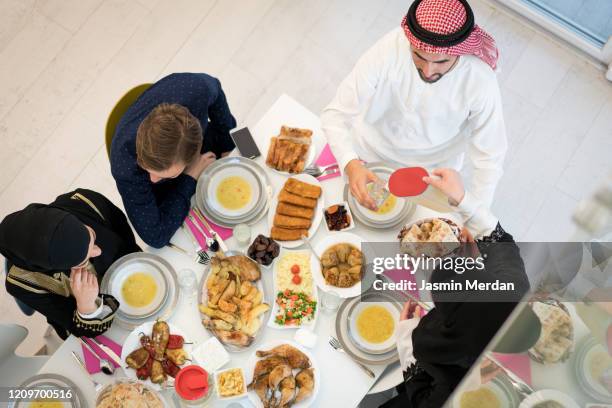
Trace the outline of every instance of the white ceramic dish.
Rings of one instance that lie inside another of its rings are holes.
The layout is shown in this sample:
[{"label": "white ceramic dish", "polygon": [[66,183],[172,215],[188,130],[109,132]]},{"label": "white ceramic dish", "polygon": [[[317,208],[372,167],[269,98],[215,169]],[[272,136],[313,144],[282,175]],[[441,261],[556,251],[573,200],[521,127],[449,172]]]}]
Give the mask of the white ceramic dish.
[{"label": "white ceramic dish", "polygon": [[[397,326],[399,321],[400,313],[398,309],[389,303],[385,302],[377,302],[375,303],[358,303],[350,313],[349,320],[349,330],[351,337],[355,342],[358,347],[365,351],[375,354],[387,352],[396,344],[396,338]],[[362,311],[366,308],[372,306],[380,306],[386,309],[392,316],[394,324],[394,330],[390,337],[385,341],[381,343],[373,343],[368,341],[361,336],[357,328],[357,320]]]},{"label": "white ceramic dish", "polygon": [[[311,144],[305,160],[305,168],[306,168],[313,164],[318,155],[322,150],[326,143],[325,137],[315,129],[310,129],[314,132],[311,137]],[[265,163],[270,144],[271,137],[277,135],[280,131],[281,125],[278,125],[277,133],[268,137],[264,138],[261,151],[263,152],[263,165],[271,171],[284,176],[294,176],[297,174],[286,172],[282,172],[267,166]],[[309,128],[305,126],[289,125],[292,127],[296,127]]]},{"label": "white ceramic dish", "polygon": [[[308,230],[308,235],[311,239],[315,234],[319,227],[323,218],[323,208],[325,207],[323,194],[322,193],[317,202],[317,206],[314,210],[314,215],[311,226]],[[274,217],[276,213],[276,208],[278,204],[278,195],[282,189],[282,186],[274,197],[271,204],[270,209],[268,212],[268,226],[270,231],[273,225]],[[315,178],[306,174],[300,174],[296,175],[292,175],[292,177],[300,181],[321,187],[320,182]],[[290,241],[282,241],[276,240],[281,247],[288,248],[295,248],[303,244],[303,240]]]},{"label": "white ceramic dish", "polygon": [[[97,393],[96,400],[96,406],[98,406],[101,402],[106,393],[110,392],[113,387],[120,384],[127,383],[141,383],[141,380],[136,380],[124,378],[117,378],[112,382],[107,384]],[[174,405],[170,405],[164,396],[159,392],[145,383],[142,383],[146,390],[153,394],[158,398],[165,408],[169,408]]]},{"label": "white ceramic dish", "polygon": [[[329,205],[324,208],[323,221],[323,223],[328,233],[332,233],[345,232],[351,230],[355,227],[355,221],[352,212],[348,203],[348,202],[344,201],[339,203]],[[326,210],[335,205],[343,205],[347,212],[348,217],[349,215],[350,221],[349,226],[339,231],[331,230],[330,230],[328,224],[327,226],[327,221],[325,218],[325,212]]]},{"label": "white ceramic dish", "polygon": [[[259,182],[251,171],[241,167],[227,167],[213,175],[208,185],[207,194],[207,199],[212,209],[226,217],[231,218],[237,218],[243,216],[253,209],[259,201],[261,193]],[[241,208],[237,209],[229,209],[219,202],[217,198],[217,190],[220,184],[229,177],[239,177],[245,180],[251,188],[251,196],[249,202]]]},{"label": "white ceramic dish", "polygon": [[[164,300],[167,293],[167,282],[165,277],[161,271],[153,264],[145,261],[135,261],[119,269],[116,273],[111,285],[110,292],[119,302],[124,313],[131,316],[145,317],[150,315],[158,310]],[[149,304],[141,307],[133,307],[124,299],[122,291],[123,286],[127,279],[137,273],[142,273],[151,277],[155,281],[157,288],[154,298]]]},{"label": "white ceramic dish", "polygon": [[[302,346],[292,341],[278,339],[274,339],[258,347],[257,350],[268,350],[283,344],[287,344],[299,350],[307,356],[310,360],[313,371],[315,384],[311,396],[304,400],[291,406],[294,408],[314,407],[314,401],[316,400],[321,384],[319,366],[312,353]],[[244,369],[246,384],[250,384],[253,379],[253,372],[256,363],[259,359],[254,351],[245,362]],[[257,408],[263,408],[263,404],[255,392],[251,390],[247,392],[248,400]],[[297,369],[293,369],[293,374],[295,375],[301,370]]]},{"label": "white ceramic dish", "polygon": [[277,329],[298,329],[302,327],[310,329],[313,329],[316,325],[320,309],[320,304],[318,296],[317,285],[314,279],[315,274],[321,274],[320,265],[314,254],[308,250],[294,250],[282,249],[278,257],[279,261],[285,254],[292,252],[306,253],[310,255],[310,271],[313,278],[312,287],[312,299],[317,302],[315,311],[312,320],[302,323],[301,325],[293,326],[280,325],[275,322],[275,317],[279,312],[279,306],[276,302],[276,294],[283,289],[278,286],[277,273],[281,261],[274,263],[273,274],[273,279],[274,295],[272,311],[268,322],[268,326]]},{"label": "white ceramic dish", "polygon": [[549,401],[553,401],[559,403],[565,408],[580,408],[579,406],[571,397],[564,393],[557,390],[549,389],[540,390],[533,393],[528,396],[520,403],[519,408],[532,408],[539,404],[543,402]]},{"label": "white ceramic dish", "polygon": [[577,382],[586,393],[596,400],[610,404],[612,404],[612,396],[592,373],[591,370],[593,360],[599,358],[598,355],[609,356],[603,347],[594,337],[588,336],[577,345],[577,350],[573,358],[574,370]]},{"label": "white ceramic dish", "polygon": [[[330,247],[336,244],[345,243],[349,243],[361,251],[361,244],[366,240],[352,233],[344,232],[339,232],[339,233],[327,236],[313,248],[320,259],[324,252]],[[349,298],[357,296],[361,294],[361,281],[356,283],[352,287],[344,288],[337,287],[327,284],[320,268],[319,269],[320,273],[316,274],[313,274],[315,282],[320,289],[324,291],[332,291],[337,293],[342,298]],[[364,258],[364,269],[367,262]]]},{"label": "white ceramic dish", "polygon": [[[244,370],[240,367],[232,367],[234,368],[229,368],[217,371],[214,374],[215,378],[216,396],[218,400],[223,401],[228,401],[233,400],[240,399],[246,396],[247,392],[247,387],[246,389],[247,384],[245,375]],[[219,378],[222,373],[237,369],[241,372],[243,378],[244,384],[243,392],[239,394],[232,396],[221,396],[219,388],[220,387]]]},{"label": "white ceramic dish", "polygon": [[[134,329],[127,337],[122,347],[121,359],[124,363],[128,355],[133,351],[141,347],[140,340],[141,333],[151,336],[153,327],[156,322],[154,320],[143,324]],[[170,334],[176,334],[180,335],[184,338],[186,343],[191,341],[184,331],[168,322]],[[139,381],[136,375],[136,370],[129,368],[124,368],[125,375],[129,380]],[[149,378],[145,381],[141,381],[147,386],[157,391],[161,390],[161,385],[152,383]],[[184,344],[183,348],[191,358],[193,348],[192,344]],[[173,384],[174,380],[172,377],[168,376],[168,384]]]},{"label": "white ceramic dish", "polygon": [[[255,333],[253,342],[248,347],[240,347],[235,345],[225,344],[219,339],[228,352],[242,352],[251,348],[254,347],[264,327],[270,313],[271,308],[259,316],[261,324],[259,330]],[[210,264],[209,264],[202,279],[200,289],[200,303],[204,304],[208,304],[208,296],[206,283],[210,276]],[[255,286],[263,293],[262,303],[266,303],[271,306],[270,295],[266,293],[263,283],[261,278],[255,282]],[[261,265],[249,258],[243,253],[239,251],[226,251],[225,256],[242,255],[246,257],[255,264],[259,266],[261,271]],[[211,335],[215,336],[214,332],[208,329],[206,329]]]},{"label": "white ceramic dish", "polygon": [[[517,402],[513,400],[515,399],[514,396],[509,394],[510,391],[505,387],[501,381],[497,379],[494,379],[480,386],[489,390],[494,394],[497,399],[499,403],[499,408],[515,408]],[[464,393],[459,393],[454,396],[452,404],[452,408],[461,408],[461,398]]]}]

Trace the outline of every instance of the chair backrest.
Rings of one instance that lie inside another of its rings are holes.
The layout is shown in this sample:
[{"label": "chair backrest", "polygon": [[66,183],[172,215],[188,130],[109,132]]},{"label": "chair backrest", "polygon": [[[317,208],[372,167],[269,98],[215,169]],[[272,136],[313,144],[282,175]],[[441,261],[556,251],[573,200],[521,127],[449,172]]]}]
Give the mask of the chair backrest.
[{"label": "chair backrest", "polygon": [[4,361],[14,356],[15,350],[26,337],[28,333],[27,329],[22,326],[15,324],[0,324],[0,361]]},{"label": "chair backrest", "polygon": [[141,94],[149,88],[153,84],[147,83],[136,86],[131,89],[122,96],[111,111],[107,120],[105,132],[105,140],[108,157],[110,158],[110,153],[112,141],[117,125],[130,106],[139,98]]},{"label": "chair backrest", "polygon": [[22,383],[28,378],[36,374],[49,359],[49,356],[44,356],[22,357],[15,354],[16,349],[26,337],[28,333],[28,329],[16,324],[0,324],[0,370],[3,374],[0,377],[0,387],[15,386]]}]

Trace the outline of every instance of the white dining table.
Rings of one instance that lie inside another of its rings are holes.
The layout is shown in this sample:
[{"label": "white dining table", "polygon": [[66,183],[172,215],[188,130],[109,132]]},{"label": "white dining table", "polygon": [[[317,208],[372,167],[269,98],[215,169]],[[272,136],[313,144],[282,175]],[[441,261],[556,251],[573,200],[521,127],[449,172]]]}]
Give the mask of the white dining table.
[{"label": "white dining table", "polygon": [[[402,381],[402,375],[398,362],[389,366],[373,365],[368,366],[375,374],[375,378],[368,377],[346,354],[334,350],[328,343],[329,337],[335,333],[336,314],[321,310],[313,331],[318,335],[316,345],[311,351],[314,357],[314,363],[320,370],[320,389],[313,406],[320,407],[356,407],[367,393],[388,390]],[[256,125],[250,130],[262,153],[255,161],[265,168],[275,192],[281,188],[288,176],[269,170],[265,165],[265,156],[270,137],[278,134],[282,125],[312,129],[315,134],[322,135],[319,117],[288,96],[283,94],[270,108]],[[72,350],[82,355],[81,347],[75,336],[70,336],[41,369],[38,373],[59,373],[70,379],[83,391],[90,407],[95,407],[95,391],[91,381],[76,364],[70,354]],[[184,269],[193,269],[200,283],[207,268],[194,261],[195,249],[189,237],[180,228],[171,239],[172,243],[189,251],[189,256],[167,246],[161,249],[145,248],[147,252],[155,253],[167,260],[179,274]],[[197,345],[211,336],[202,325],[196,302],[190,305],[180,300],[168,322],[180,327]],[[357,223],[351,232],[370,242],[388,242],[397,240],[398,227],[390,230],[373,230]],[[345,181],[342,176],[322,181],[324,206],[344,201],[343,196]],[[266,326],[257,337],[257,344],[263,344],[273,339],[293,339],[296,330],[280,330]],[[230,353],[231,360],[222,368],[243,367],[255,348],[248,351]],[[114,324],[106,335],[121,345],[130,332]],[[270,227],[265,216],[251,226],[253,238],[261,233],[269,237]],[[238,403],[245,407],[253,406],[246,397],[238,400],[228,401],[213,400],[210,406],[223,408],[231,403]],[[437,215],[433,211],[418,206],[407,222]],[[262,278],[267,295],[273,293],[271,270],[262,269]],[[104,384],[124,375],[121,368],[114,375],[94,374],[95,380]],[[320,225],[310,242],[315,246],[326,234],[325,225]],[[225,241],[230,249],[246,251],[246,247],[240,247],[233,237]],[[324,138],[315,138],[317,156],[325,146]],[[164,396],[169,400],[174,400],[172,389],[164,391]]]}]

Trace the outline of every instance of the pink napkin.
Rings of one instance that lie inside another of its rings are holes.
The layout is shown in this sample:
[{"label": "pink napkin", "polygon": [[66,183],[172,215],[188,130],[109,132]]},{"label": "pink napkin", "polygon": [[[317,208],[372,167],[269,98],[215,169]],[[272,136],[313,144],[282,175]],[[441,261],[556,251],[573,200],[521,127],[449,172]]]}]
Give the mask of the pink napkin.
[{"label": "pink napkin", "polygon": [[[216,224],[209,219],[204,216],[204,217],[210,226],[218,235],[223,241],[229,238],[233,235],[233,229],[220,226]],[[198,224],[203,231],[208,234],[208,229],[195,213],[192,208],[191,213]]]},{"label": "pink napkin", "polygon": [[[81,346],[84,358],[84,362],[87,370],[90,374],[94,374],[100,372],[100,366],[98,358],[89,351],[82,343]],[[122,353],[122,347],[118,344],[102,334],[94,338],[99,343],[107,346],[113,350],[120,357]],[[119,367],[110,357],[95,344],[84,337],[82,339],[90,345],[90,347],[102,356],[109,360],[115,367]]]},{"label": "pink napkin", "polygon": [[531,385],[532,381],[531,371],[530,360],[527,353],[515,354],[508,354],[494,353],[495,358],[506,368],[511,371],[524,381],[526,384]]},{"label": "pink napkin", "polygon": [[399,282],[403,280],[405,281],[414,282],[415,290],[405,290],[404,292],[410,295],[416,299],[420,299],[420,295],[418,290],[416,289],[417,285],[415,275],[410,273],[410,269],[394,269],[390,270],[386,270],[383,274],[394,282]]},{"label": "pink napkin", "polygon": [[[337,160],[333,154],[329,145],[327,143],[317,159],[315,160],[315,164],[321,167],[325,167],[337,163]],[[339,172],[337,173],[331,174],[319,177],[318,176],[318,180],[322,181],[340,176],[342,174]]]},{"label": "pink napkin", "polygon": [[208,247],[206,243],[206,238],[198,229],[189,218],[185,218],[185,220],[184,221],[191,233],[191,234],[195,239],[199,246],[203,249],[207,249]]}]

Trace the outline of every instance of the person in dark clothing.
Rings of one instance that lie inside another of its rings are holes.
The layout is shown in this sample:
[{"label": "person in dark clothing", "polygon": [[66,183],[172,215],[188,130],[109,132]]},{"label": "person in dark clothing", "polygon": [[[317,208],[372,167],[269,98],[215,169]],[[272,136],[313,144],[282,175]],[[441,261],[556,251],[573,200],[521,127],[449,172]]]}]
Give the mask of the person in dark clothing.
[{"label": "person in dark clothing", "polygon": [[90,190],[79,189],[59,196],[50,204],[31,204],[22,210],[8,215],[0,222],[0,252],[8,261],[5,284],[8,293],[47,317],[48,322],[63,340],[70,335],[93,337],[102,333],[110,327],[119,304],[113,296],[99,293],[99,283],[107,270],[115,260],[129,253],[140,251],[131,229],[123,212],[102,195]]},{"label": "person in dark clothing", "polygon": [[433,283],[453,282],[464,282],[469,279],[483,283],[499,281],[514,284],[514,290],[508,292],[432,291],[433,308],[422,318],[416,302],[408,302],[401,314],[397,337],[399,355],[405,381],[399,388],[400,394],[380,407],[384,408],[407,407],[441,407],[468,372],[521,299],[529,289],[529,283],[519,249],[511,235],[505,231],[488,209],[464,189],[459,174],[452,169],[438,169],[433,172],[436,178],[425,177],[425,181],[443,191],[448,197],[450,202],[458,203],[457,210],[465,221],[462,233],[462,244],[451,256],[471,257],[482,256],[484,269],[475,269],[459,274],[452,270],[436,269],[429,280]]},{"label": "person in dark clothing", "polygon": [[111,148],[111,170],[128,216],[138,235],[150,246],[160,248],[169,243],[171,237],[183,222],[189,210],[191,197],[195,192],[197,180],[204,169],[218,158],[227,155],[235,146],[229,133],[237,124],[231,113],[219,80],[203,73],[177,73],[165,77],[146,90],[126,112],[117,126]]}]

